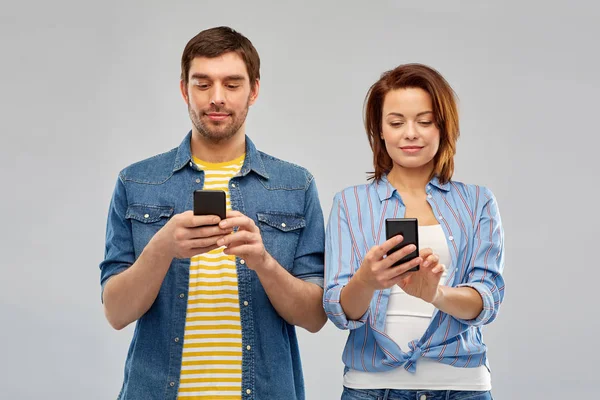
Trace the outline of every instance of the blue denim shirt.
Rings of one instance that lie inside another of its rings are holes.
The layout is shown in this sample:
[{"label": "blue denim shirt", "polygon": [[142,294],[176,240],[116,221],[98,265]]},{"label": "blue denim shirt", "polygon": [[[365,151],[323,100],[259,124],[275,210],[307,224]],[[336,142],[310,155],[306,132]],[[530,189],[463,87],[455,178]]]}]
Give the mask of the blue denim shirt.
[{"label": "blue denim shirt", "polygon": [[[246,137],[246,158],[241,170],[229,183],[232,208],[252,218],[260,229],[266,250],[294,277],[323,286],[324,221],[314,179],[305,169],[257,151],[250,139]],[[191,160],[190,132],[178,148],[134,164],[120,171],[109,209],[106,237],[105,259],[100,264],[102,289],[109,278],[125,270],[134,263],[153,235],[174,215],[192,209],[193,190],[203,188],[204,174]],[[157,297],[150,309],[137,321],[126,361],[123,387],[118,398],[123,400],[176,399],[180,374],[188,291],[190,259],[173,259]],[[242,265],[238,257],[236,261],[238,280],[243,347],[242,374],[242,399],[305,399],[304,385],[295,327],[290,325],[276,312],[255,272]]]}]

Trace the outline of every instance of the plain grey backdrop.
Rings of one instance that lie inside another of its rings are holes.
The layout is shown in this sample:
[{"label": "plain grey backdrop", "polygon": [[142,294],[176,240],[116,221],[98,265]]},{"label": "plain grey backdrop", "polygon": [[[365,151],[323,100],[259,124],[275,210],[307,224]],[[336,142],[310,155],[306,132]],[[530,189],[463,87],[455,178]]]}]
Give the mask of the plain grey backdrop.
[{"label": "plain grey backdrop", "polygon": [[[191,126],[178,87],[181,53],[188,40],[202,29],[227,24],[251,38],[262,59],[261,94],[249,114],[247,131],[260,149],[306,167],[315,175],[325,216],[329,215],[333,194],[347,186],[365,182],[365,172],[371,170],[371,154],[362,125],[362,104],[368,88],[384,71],[406,62],[423,62],[441,71],[460,97],[461,129],[454,179],[489,186],[497,196],[506,234],[506,298],[498,319],[484,333],[489,350],[495,399],[596,399],[598,367],[598,199],[596,161],[598,146],[599,6],[592,2],[451,0],[437,1],[307,2],[108,1],[38,0],[17,2],[3,1],[0,10],[0,163],[1,167],[0,390],[1,399],[115,399],[122,381],[124,361],[134,325],[117,333],[106,322],[101,308],[98,264],[103,256],[105,222],[108,204],[118,171],[130,163],[177,146]],[[299,332],[308,399],[339,399],[342,374],[341,354],[347,334],[329,323],[316,335]]]}]

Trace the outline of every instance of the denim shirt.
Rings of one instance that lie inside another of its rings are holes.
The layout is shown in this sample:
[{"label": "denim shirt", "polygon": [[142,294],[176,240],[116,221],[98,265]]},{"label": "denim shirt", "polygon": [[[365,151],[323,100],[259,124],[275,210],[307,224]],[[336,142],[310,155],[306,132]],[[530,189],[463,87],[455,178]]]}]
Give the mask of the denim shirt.
[{"label": "denim shirt", "polygon": [[[260,229],[265,248],[294,277],[323,286],[324,221],[314,179],[307,170],[258,151],[246,136],[246,157],[240,173],[230,180],[229,187],[232,208],[252,218]],[[190,131],[178,148],[131,165],[120,172],[109,208],[106,236],[105,259],[100,263],[102,291],[109,278],[125,270],[133,264],[154,234],[174,215],[192,209],[193,190],[203,188],[204,174],[191,160]],[[118,398],[123,400],[176,399],[179,385],[187,304],[190,260],[174,258],[153,305],[137,322],[125,365],[124,382]],[[255,272],[249,269],[236,257],[243,346],[242,371],[242,399],[305,399],[304,385],[295,327],[290,325],[276,312]]]}]

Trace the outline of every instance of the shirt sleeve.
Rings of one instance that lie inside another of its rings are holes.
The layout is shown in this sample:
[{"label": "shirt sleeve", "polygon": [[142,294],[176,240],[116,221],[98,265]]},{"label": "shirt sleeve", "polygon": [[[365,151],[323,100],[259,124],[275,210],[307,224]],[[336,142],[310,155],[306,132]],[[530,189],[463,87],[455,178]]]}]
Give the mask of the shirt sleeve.
[{"label": "shirt sleeve", "polygon": [[306,222],[305,228],[301,232],[298,240],[292,273],[296,277],[305,281],[313,283],[323,288],[324,264],[324,223],[322,211],[314,178],[312,178],[306,193],[305,207],[304,214]]},{"label": "shirt sleeve", "polygon": [[328,318],[340,329],[356,329],[362,327],[366,322],[369,315],[369,308],[359,320],[349,320],[346,315],[341,305],[340,300],[341,291],[348,283],[360,265],[354,256],[352,242],[348,222],[347,214],[342,201],[343,193],[338,193],[334,199],[325,235],[325,283],[323,305]]},{"label": "shirt sleeve", "polygon": [[127,197],[124,184],[119,176],[110,203],[107,220],[104,259],[100,264],[101,301],[103,301],[103,292],[107,281],[113,276],[122,272],[131,266],[135,262],[135,257],[132,234],[131,225],[130,221],[125,216],[127,209]]},{"label": "shirt sleeve", "polygon": [[489,189],[483,188],[481,194],[484,200],[483,206],[479,214],[479,219],[476,226],[473,255],[462,283],[457,287],[471,287],[479,293],[483,300],[483,309],[477,317],[471,320],[457,319],[463,323],[475,326],[481,326],[491,322],[496,318],[504,296],[505,285],[503,276],[504,262],[504,235],[499,210],[495,196]]}]

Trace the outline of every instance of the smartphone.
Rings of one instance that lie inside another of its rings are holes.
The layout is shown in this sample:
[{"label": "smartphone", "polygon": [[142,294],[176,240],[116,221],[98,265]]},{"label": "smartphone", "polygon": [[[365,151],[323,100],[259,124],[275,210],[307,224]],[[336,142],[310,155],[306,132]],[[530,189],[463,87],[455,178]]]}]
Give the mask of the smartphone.
[{"label": "smartphone", "polygon": [[226,218],[226,195],[224,191],[216,190],[195,190],[193,198],[193,209],[194,215],[218,215],[222,220]]},{"label": "smartphone", "polygon": [[[386,220],[386,237],[388,240],[393,237],[401,234],[404,238],[402,242],[390,250],[387,254],[388,256],[407,245],[412,244],[416,245],[416,250],[398,261],[392,266],[397,266],[413,259],[419,256],[418,233],[418,220],[415,218],[390,218]],[[407,271],[419,271],[419,265]]]}]

